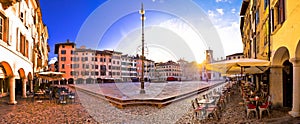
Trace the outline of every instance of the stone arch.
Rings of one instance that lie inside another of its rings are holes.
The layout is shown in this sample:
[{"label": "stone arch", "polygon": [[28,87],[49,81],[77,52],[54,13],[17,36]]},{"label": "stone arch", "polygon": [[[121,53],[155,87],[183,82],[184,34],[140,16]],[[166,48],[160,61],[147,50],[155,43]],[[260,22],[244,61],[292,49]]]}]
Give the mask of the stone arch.
[{"label": "stone arch", "polygon": [[284,60],[289,60],[290,56],[289,50],[285,47],[281,47],[277,49],[274,54],[272,61],[272,65],[284,65],[282,64],[286,61]]},{"label": "stone arch", "polygon": [[276,67],[277,69],[278,70],[270,73],[274,75],[273,76],[274,80],[272,80],[273,86],[275,88],[270,88],[271,91],[272,89],[274,94],[275,93],[278,98],[273,98],[278,100],[275,101],[282,103],[281,104],[281,106],[287,107],[291,107],[292,103],[293,87],[293,82],[291,78],[293,72],[291,70],[293,65],[290,62],[291,55],[289,50],[287,47],[283,46],[281,47],[279,47],[275,52],[272,61],[272,66]]},{"label": "stone arch", "polygon": [[28,81],[29,80],[33,80],[33,76],[31,72],[29,72],[27,76]]},{"label": "stone arch", "polygon": [[86,80],[86,84],[93,84],[95,81],[95,79],[91,78],[87,78]]},{"label": "stone arch", "polygon": [[83,78],[79,78],[76,80],[76,84],[83,84],[84,83],[84,79]]},{"label": "stone arch", "polygon": [[18,95],[24,95],[22,96],[26,97],[26,94],[23,93],[26,93],[26,88],[22,88],[25,87],[26,87],[26,81],[27,77],[23,68],[20,68],[18,71],[18,73],[19,77],[16,77],[15,80],[15,94]]},{"label": "stone arch", "polygon": [[295,55],[296,58],[300,59],[300,40],[299,40],[296,48]]},{"label": "stone arch", "polygon": [[0,63],[0,68],[1,66],[4,70],[2,71],[5,71],[5,77],[13,76],[14,74],[10,65],[9,64],[9,63],[3,61],[1,62]]},{"label": "stone arch", "polygon": [[74,79],[73,78],[69,78],[68,80],[68,84],[74,84]]},{"label": "stone arch", "polygon": [[21,68],[18,70],[19,76],[20,78],[25,79],[26,79],[26,75],[25,72],[23,68]]}]

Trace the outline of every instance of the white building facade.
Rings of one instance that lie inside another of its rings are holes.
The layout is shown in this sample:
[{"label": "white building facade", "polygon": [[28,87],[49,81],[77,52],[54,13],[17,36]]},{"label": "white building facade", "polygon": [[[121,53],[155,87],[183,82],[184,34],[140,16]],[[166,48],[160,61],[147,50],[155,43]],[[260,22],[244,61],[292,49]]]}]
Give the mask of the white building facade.
[{"label": "white building facade", "polygon": [[[9,104],[17,104],[16,96],[19,92],[23,97],[26,97],[26,91],[33,91],[33,81],[35,73],[47,70],[48,57],[48,53],[50,50],[47,42],[48,36],[47,28],[44,24],[42,20],[42,16],[40,8],[38,1],[34,0],[28,0],[26,1],[22,0],[18,1],[6,0],[0,0],[0,49],[1,53],[0,60],[0,96],[5,96],[9,94]],[[30,85],[30,89],[26,89],[26,85]]]}]

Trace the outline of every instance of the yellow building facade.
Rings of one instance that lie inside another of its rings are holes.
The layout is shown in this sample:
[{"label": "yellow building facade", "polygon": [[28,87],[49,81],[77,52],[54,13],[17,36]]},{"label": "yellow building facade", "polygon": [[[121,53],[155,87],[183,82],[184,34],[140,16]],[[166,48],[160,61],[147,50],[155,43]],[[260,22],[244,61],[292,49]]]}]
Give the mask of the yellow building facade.
[{"label": "yellow building facade", "polygon": [[[9,96],[8,104],[17,104],[16,95],[21,95],[22,97],[26,97],[26,91],[32,91],[33,85],[34,76],[36,72],[44,71],[47,70],[48,61],[48,57],[49,47],[47,42],[48,36],[47,28],[44,24],[42,20],[41,12],[38,0],[1,0],[0,3],[0,97]],[[28,86],[31,88],[26,88]]]},{"label": "yellow building facade", "polygon": [[300,90],[299,92],[300,84],[300,42],[299,44],[300,36],[299,34],[300,30],[300,9],[298,6],[300,5],[300,1],[296,0],[244,0],[241,9],[241,33],[244,46],[244,55],[248,58],[255,58],[259,59],[270,60],[271,64],[269,76],[269,92],[272,97],[272,101],[275,106],[291,107],[289,114],[295,117],[300,117]]}]

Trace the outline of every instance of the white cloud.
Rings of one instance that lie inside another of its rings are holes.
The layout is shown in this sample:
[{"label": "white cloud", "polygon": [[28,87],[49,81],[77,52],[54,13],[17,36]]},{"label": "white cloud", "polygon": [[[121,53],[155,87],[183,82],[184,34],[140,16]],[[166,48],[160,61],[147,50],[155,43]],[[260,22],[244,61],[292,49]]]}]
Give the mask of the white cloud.
[{"label": "white cloud", "polygon": [[[217,4],[219,2],[227,2],[228,0],[216,0]],[[230,2],[231,1],[229,1],[229,2]]]},{"label": "white cloud", "polygon": [[217,30],[219,34],[221,41],[222,41],[225,53],[225,55],[231,55],[229,54],[239,53],[243,51],[243,47],[242,43],[241,36],[239,28],[239,23],[237,22],[230,22],[226,27],[224,24],[217,26],[216,27]]},{"label": "white cloud", "polygon": [[224,13],[223,9],[219,9],[221,8],[215,10],[221,15],[224,15]]},{"label": "white cloud", "polygon": [[55,57],[51,58],[51,60],[49,62],[49,64],[53,64],[57,61],[57,57]]},{"label": "white cloud", "polygon": [[213,18],[217,15],[213,12],[215,11],[209,10],[208,11],[208,16],[211,18]]},{"label": "white cloud", "polygon": [[231,8],[231,13],[235,14],[236,13],[236,9],[234,7],[232,10]]}]

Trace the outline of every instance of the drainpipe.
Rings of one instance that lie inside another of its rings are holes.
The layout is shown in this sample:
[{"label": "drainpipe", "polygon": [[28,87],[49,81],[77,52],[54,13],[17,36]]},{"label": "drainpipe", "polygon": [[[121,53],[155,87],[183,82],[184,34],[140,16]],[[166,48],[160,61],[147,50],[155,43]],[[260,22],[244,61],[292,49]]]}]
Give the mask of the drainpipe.
[{"label": "drainpipe", "polygon": [[[271,58],[270,60],[271,56],[271,50],[270,49],[271,45],[270,47],[271,41],[271,27],[272,29],[271,24],[271,9],[270,5],[271,7],[270,1],[272,0],[268,0],[268,12],[269,10],[268,14],[269,18],[268,23],[268,29],[269,27],[268,32],[268,59],[270,62]],[[268,93],[270,90],[270,67],[267,71],[268,76],[267,77],[267,81],[269,85],[268,88]]]}]

